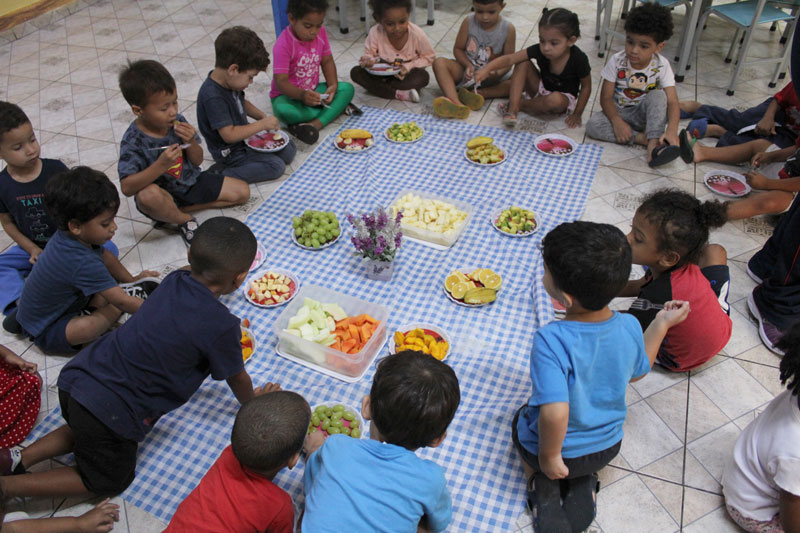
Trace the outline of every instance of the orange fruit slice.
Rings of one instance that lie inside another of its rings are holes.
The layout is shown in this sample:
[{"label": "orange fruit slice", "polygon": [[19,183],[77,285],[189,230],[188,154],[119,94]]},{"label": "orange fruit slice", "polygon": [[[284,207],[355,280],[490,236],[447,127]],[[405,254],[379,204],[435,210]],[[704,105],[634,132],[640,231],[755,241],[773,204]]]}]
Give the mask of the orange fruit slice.
[{"label": "orange fruit slice", "polygon": [[502,284],[502,279],[500,275],[492,273],[491,275],[485,277],[482,281],[483,285],[487,288],[496,290],[500,288]]},{"label": "orange fruit slice", "polygon": [[447,292],[452,292],[454,286],[458,283],[464,281],[461,277],[454,273],[451,273],[446,277],[445,282],[445,288],[449,291]]},{"label": "orange fruit slice", "polygon": [[466,293],[470,288],[469,283],[462,281],[457,283],[450,292],[453,298],[458,299],[462,299]]}]

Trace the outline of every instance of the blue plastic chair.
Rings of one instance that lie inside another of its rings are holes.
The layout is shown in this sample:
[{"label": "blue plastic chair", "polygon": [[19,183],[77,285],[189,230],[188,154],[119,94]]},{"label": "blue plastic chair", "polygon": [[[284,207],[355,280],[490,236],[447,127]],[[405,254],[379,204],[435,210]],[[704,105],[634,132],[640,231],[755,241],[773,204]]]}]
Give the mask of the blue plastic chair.
[{"label": "blue plastic chair", "polygon": [[[598,53],[598,57],[603,57],[606,50],[608,36],[611,35],[624,38],[623,34],[610,28],[610,13],[613,6],[613,0],[597,0],[596,30],[595,39],[600,41]],[[638,0],[641,1],[651,1],[666,7],[671,8],[683,5],[687,7],[687,13],[692,0]],[[635,7],[636,0],[625,0],[622,9],[620,18],[625,19],[629,9]],[[689,34],[685,26],[680,35],[680,41],[678,50],[682,49],[685,36]],[[680,60],[676,55],[675,60]],[[688,24],[688,16],[685,23]]]},{"label": "blue plastic chair", "polygon": [[289,25],[289,21],[287,12],[288,0],[271,0],[273,15],[276,37],[280,35],[283,30]]}]

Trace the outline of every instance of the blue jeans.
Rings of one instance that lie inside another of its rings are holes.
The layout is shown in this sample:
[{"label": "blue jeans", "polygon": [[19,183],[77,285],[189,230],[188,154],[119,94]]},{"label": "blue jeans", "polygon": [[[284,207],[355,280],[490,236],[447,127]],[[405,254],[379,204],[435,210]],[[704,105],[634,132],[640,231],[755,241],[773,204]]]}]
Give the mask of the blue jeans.
[{"label": "blue jeans", "polygon": [[277,179],[284,173],[286,166],[294,159],[296,152],[296,146],[293,141],[289,140],[285,147],[277,152],[267,153],[257,151],[245,146],[235,149],[227,156],[216,162],[222,168],[214,171],[230,177],[238,178],[250,184]]},{"label": "blue jeans", "polygon": [[[27,252],[18,245],[14,245],[5,252],[0,255],[0,309],[5,315],[16,307],[16,303],[22,292],[24,281],[31,272],[33,265],[29,262],[30,256]],[[117,247],[110,240],[103,246],[117,256],[119,252]]]},{"label": "blue jeans", "polygon": [[[741,144],[760,138],[765,138],[780,148],[784,148],[794,145],[796,137],[792,131],[785,127],[776,127],[776,134],[766,137],[757,136],[751,131],[741,135],[737,135],[737,131],[744,127],[758,123],[763,117],[773,98],[768,98],[759,105],[741,112],[735,109],[731,109],[710,105],[702,105],[693,115],[693,119],[707,118],[710,124],[716,124],[724,127],[727,131],[717,142],[717,147]],[[775,122],[785,124],[785,115],[783,110],[779,109],[775,116]]]}]

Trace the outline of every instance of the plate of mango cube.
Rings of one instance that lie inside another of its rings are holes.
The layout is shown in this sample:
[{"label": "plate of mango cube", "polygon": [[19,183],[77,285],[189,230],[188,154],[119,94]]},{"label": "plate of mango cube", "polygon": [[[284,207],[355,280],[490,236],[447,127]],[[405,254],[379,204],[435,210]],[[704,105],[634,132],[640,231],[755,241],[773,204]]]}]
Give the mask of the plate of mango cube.
[{"label": "plate of mango cube", "polygon": [[441,361],[445,360],[449,354],[451,343],[449,338],[445,332],[439,327],[427,324],[419,323],[411,323],[399,327],[392,337],[389,340],[389,347],[390,353],[395,353],[406,350],[411,350],[420,351],[429,355]]},{"label": "plate of mango cube", "polygon": [[243,319],[241,327],[241,337],[240,342],[242,353],[243,362],[248,363],[256,350],[256,340],[255,336],[249,328],[250,324],[248,319]]},{"label": "plate of mango cube", "polygon": [[466,145],[465,158],[470,162],[477,165],[486,166],[494,166],[503,163],[506,159],[504,151],[499,147],[495,145],[492,138],[484,136],[479,136],[469,140]]},{"label": "plate of mango cube", "polygon": [[467,307],[479,307],[491,304],[496,300],[497,292],[502,288],[502,277],[491,269],[485,268],[476,268],[472,269],[456,269],[451,271],[444,280],[444,291],[448,298],[455,303]]}]

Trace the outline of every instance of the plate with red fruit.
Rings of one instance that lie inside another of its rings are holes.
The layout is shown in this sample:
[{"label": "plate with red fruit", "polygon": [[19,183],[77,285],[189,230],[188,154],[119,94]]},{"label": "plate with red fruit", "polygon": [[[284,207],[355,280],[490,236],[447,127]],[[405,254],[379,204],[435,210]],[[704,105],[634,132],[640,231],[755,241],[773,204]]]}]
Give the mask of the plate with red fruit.
[{"label": "plate with red fruit", "polygon": [[252,272],[262,265],[266,258],[266,253],[265,249],[261,243],[257,243],[257,249],[256,254],[248,272]]},{"label": "plate with red fruit", "polygon": [[249,147],[256,151],[268,153],[280,151],[286,146],[289,140],[289,135],[281,130],[276,131],[262,131],[248,138],[246,142]]},{"label": "plate with red fruit", "polygon": [[293,299],[299,287],[299,280],[291,273],[278,269],[271,268],[260,271],[249,278],[242,286],[242,291],[245,299],[255,306],[266,308],[270,308],[284,305]]},{"label": "plate with red fruit", "polygon": [[366,69],[368,73],[377,76],[393,76],[398,73],[401,69],[399,65],[395,64],[383,63],[375,63],[370,67]]},{"label": "plate with red fruit", "polygon": [[537,150],[546,155],[556,157],[564,157],[574,153],[578,145],[574,140],[567,136],[559,134],[544,134],[536,137],[534,143]]},{"label": "plate with red fruit", "polygon": [[241,327],[241,334],[240,345],[241,347],[243,360],[245,364],[251,360],[256,351],[256,338],[252,331],[249,329],[250,323],[246,318],[242,320]]},{"label": "plate with red fruit", "polygon": [[741,174],[725,170],[713,170],[704,175],[704,183],[711,191],[717,194],[728,197],[741,197],[746,195],[752,191],[751,187],[747,182],[745,177]]},{"label": "plate with red fruit", "polygon": [[338,150],[349,153],[357,153],[365,151],[375,146],[375,137],[369,132],[362,129],[345,129],[340,132],[333,140],[334,145]]}]

